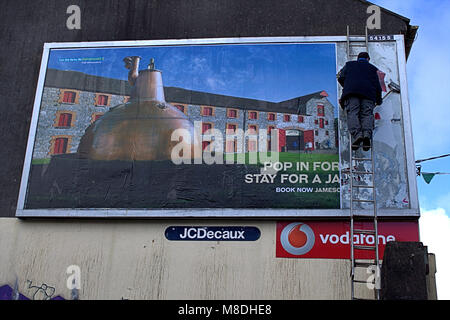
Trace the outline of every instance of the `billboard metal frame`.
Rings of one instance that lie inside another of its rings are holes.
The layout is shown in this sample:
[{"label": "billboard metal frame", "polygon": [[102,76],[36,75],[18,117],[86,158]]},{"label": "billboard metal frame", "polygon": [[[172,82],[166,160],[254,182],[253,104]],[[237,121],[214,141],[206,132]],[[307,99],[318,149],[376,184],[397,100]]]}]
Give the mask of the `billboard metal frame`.
[{"label": "billboard metal frame", "polygon": [[[315,36],[313,37],[258,37],[236,38],[217,38],[166,40],[118,41],[63,43],[45,43],[44,47],[29,133],[16,212],[16,217],[58,217],[71,218],[75,217],[96,218],[231,218],[235,217],[246,218],[336,218],[349,217],[350,209],[249,209],[245,208],[239,209],[217,208],[193,209],[66,209],[25,209],[25,201],[41,103],[49,56],[52,49],[76,49],[99,48],[155,46],[209,45],[256,44],[323,43],[334,44],[347,41],[346,36]],[[409,189],[410,203],[410,208],[402,209],[379,209],[379,217],[389,217],[416,218],[420,216],[416,180],[414,150],[412,138],[412,128],[409,103],[406,70],[406,59],[403,35],[393,35],[397,46],[397,54],[401,91],[403,126],[405,141],[405,150],[407,166],[407,184]],[[365,41],[365,37],[353,37],[355,41]],[[364,210],[360,210],[363,215]],[[369,215],[370,210],[366,210]]]}]

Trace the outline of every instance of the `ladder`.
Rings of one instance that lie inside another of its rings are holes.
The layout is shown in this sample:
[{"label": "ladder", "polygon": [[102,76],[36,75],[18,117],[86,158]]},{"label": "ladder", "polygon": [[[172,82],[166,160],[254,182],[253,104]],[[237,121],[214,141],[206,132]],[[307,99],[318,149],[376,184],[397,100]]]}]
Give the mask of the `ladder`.
[{"label": "ladder", "polygon": [[[351,145],[351,136],[349,131],[349,167],[350,205],[350,232],[351,266],[351,300],[359,300],[355,295],[355,284],[361,284],[370,285],[374,292],[374,299],[379,301],[380,297],[379,283],[380,279],[380,266],[378,242],[378,229],[376,191],[375,182],[375,168],[374,161],[373,138],[371,142],[370,157],[359,155],[362,152],[353,151]],[[358,56],[359,52],[363,51],[368,52],[368,31],[366,26],[365,33],[365,41],[355,41],[350,37],[349,26],[347,26],[347,57],[349,61]],[[361,237],[360,235],[373,236],[374,240],[374,245],[367,245],[355,244],[354,235]],[[363,268],[370,270],[374,275],[373,280],[363,279],[357,279],[356,270]],[[355,204],[369,204],[373,209],[369,215],[355,212]],[[369,251],[373,253],[371,261],[367,261],[361,262],[356,255],[361,251]],[[356,229],[354,224],[360,221],[369,221],[373,224],[373,229]],[[367,189],[372,195],[372,199],[359,199],[360,189]],[[355,178],[362,176],[370,176],[371,184],[359,183],[355,184]],[[360,163],[370,163],[370,171],[362,170],[358,169]],[[357,191],[356,196],[354,191]]]}]

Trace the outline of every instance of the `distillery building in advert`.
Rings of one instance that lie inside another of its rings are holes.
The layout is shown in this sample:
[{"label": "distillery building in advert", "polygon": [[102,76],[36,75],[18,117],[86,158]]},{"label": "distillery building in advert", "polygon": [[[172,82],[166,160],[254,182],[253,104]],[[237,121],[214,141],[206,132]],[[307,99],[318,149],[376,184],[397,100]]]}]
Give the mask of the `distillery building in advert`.
[{"label": "distillery building in advert", "polygon": [[[280,151],[299,152],[325,151],[336,152],[337,144],[335,108],[330,102],[326,91],[321,91],[279,102],[274,102],[227,96],[172,87],[165,87],[164,91],[167,101],[188,117],[192,122],[197,121],[201,122],[202,134],[211,129],[218,129],[224,134],[240,129],[257,135],[260,129],[265,129],[269,135],[273,129],[281,130],[279,145]],[[75,153],[78,148],[82,134],[88,127],[112,107],[130,102],[131,89],[127,81],[99,77],[72,71],[65,71],[50,69],[47,74],[42,100],[41,113],[46,115],[45,121],[40,121],[34,152],[34,159],[49,159],[52,155]],[[237,152],[237,143],[224,143],[223,150],[227,153]],[[257,152],[257,144],[247,140],[244,152]],[[203,149],[207,148],[209,141],[203,141]]]}]

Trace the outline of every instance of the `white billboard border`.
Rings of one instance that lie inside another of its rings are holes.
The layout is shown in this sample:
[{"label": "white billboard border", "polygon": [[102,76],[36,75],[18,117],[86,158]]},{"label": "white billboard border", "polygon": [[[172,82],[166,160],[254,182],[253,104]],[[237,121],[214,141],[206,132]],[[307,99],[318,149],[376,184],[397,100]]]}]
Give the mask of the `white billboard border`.
[{"label": "white billboard border", "polygon": [[[316,36],[314,37],[259,37],[237,38],[215,38],[167,40],[114,41],[92,42],[45,43],[44,47],[29,133],[21,180],[16,213],[16,217],[23,218],[30,217],[60,217],[71,218],[75,217],[96,218],[175,218],[179,217],[192,218],[226,218],[230,217],[251,218],[257,217],[272,218],[330,217],[349,217],[350,209],[280,209],[276,208],[260,209],[200,208],[178,209],[108,209],[104,208],[80,209],[28,209],[24,208],[30,170],[45,79],[50,51],[54,49],[78,49],[120,47],[196,45],[210,45],[219,44],[223,45],[238,44],[278,44],[301,43],[325,43],[334,44],[347,41],[346,36]],[[406,209],[379,209],[377,214],[381,217],[420,217],[415,168],[415,161],[412,137],[412,130],[406,72],[406,58],[403,35],[394,35],[397,49],[397,56],[401,89],[402,110],[407,169],[407,183],[409,192],[410,208]],[[358,210],[358,214],[366,214],[370,216],[372,210]],[[354,37],[354,41],[365,41],[365,37]]]}]

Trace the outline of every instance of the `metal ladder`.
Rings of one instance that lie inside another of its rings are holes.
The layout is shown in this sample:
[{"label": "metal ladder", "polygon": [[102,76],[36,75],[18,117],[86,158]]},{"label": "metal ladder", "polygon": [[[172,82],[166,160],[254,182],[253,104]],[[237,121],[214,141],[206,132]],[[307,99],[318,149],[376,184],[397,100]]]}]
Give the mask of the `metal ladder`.
[{"label": "metal ladder", "polygon": [[[351,296],[352,300],[357,300],[355,293],[355,284],[369,284],[373,287],[375,301],[380,299],[379,285],[380,277],[380,269],[378,231],[377,206],[375,180],[374,182],[375,172],[373,142],[370,151],[370,158],[359,157],[354,154],[358,153],[351,149],[351,137],[349,137],[350,145],[350,166],[349,170],[350,200],[350,233],[351,255]],[[371,271],[375,273],[372,281],[368,282],[368,279],[356,279],[356,268],[371,268]],[[372,235],[374,239],[374,245],[367,245],[355,244],[354,235],[358,236],[363,235],[367,236]],[[356,211],[354,206],[359,203],[366,203],[372,206],[373,210],[371,214],[359,214],[354,211]],[[356,252],[361,250],[374,252],[374,255],[370,262],[355,261],[364,259],[358,259]],[[371,189],[372,199],[361,199],[354,193],[355,189],[359,191],[359,189]],[[355,185],[355,178],[359,176],[367,176],[371,176],[371,184],[365,185],[360,183]],[[373,229],[368,229],[364,228],[360,229],[355,229],[355,222],[366,222],[368,221],[373,224]],[[370,162],[371,171],[358,171],[355,167],[362,162]]]},{"label": "metal ladder", "polygon": [[[371,141],[370,158],[354,156],[357,152],[352,150],[351,145],[351,136],[349,132],[349,164],[350,206],[350,233],[351,255],[351,296],[352,300],[359,300],[355,295],[355,284],[364,284],[373,286],[375,301],[380,299],[379,281],[380,279],[380,266],[378,242],[378,231],[377,208],[375,180],[375,171],[373,145],[373,140]],[[349,30],[349,26],[347,26],[347,57],[349,62],[353,58],[358,56],[359,52],[364,51],[368,52],[368,31],[366,26],[365,33],[365,41],[352,41]],[[357,268],[370,268],[375,272],[373,281],[370,282],[366,279],[355,279]],[[373,210],[371,215],[355,214],[354,203],[366,203],[372,206]],[[374,246],[355,244],[354,235],[372,235],[374,238]],[[373,262],[360,262],[355,260],[364,260],[357,258],[356,253],[361,250],[374,252]],[[360,199],[354,195],[354,189],[358,190],[363,189],[370,189],[372,194],[372,199]],[[371,175],[372,185],[354,184],[356,176],[366,176]],[[373,229],[355,229],[355,222],[360,221],[366,221],[369,219],[373,224]],[[353,169],[363,162],[370,162],[371,171],[360,171]]]}]

